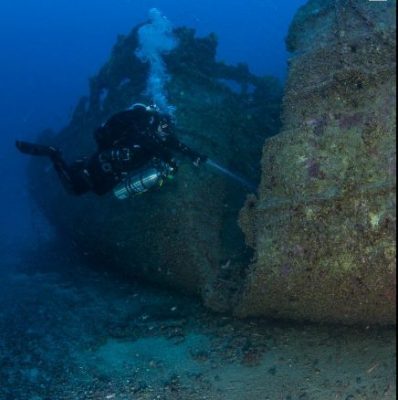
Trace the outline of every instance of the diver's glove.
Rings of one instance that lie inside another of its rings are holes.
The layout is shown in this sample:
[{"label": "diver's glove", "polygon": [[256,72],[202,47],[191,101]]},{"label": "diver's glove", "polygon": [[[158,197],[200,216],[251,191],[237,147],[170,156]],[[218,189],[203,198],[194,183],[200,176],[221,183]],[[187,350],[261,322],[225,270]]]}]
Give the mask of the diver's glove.
[{"label": "diver's glove", "polygon": [[204,155],[197,152],[182,142],[178,140],[175,136],[170,136],[167,140],[167,147],[172,150],[180,153],[184,155],[189,158],[196,167],[207,161],[208,157]]},{"label": "diver's glove", "polygon": [[181,152],[189,158],[195,167],[199,167],[199,166],[207,161],[208,157],[198,152],[183,144],[181,144],[180,149]]}]

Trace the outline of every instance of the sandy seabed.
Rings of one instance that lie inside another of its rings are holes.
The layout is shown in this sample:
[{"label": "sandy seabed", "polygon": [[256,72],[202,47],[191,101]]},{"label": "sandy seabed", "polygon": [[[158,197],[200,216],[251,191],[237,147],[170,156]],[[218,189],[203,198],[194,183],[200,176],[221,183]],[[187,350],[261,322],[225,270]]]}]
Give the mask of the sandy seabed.
[{"label": "sandy seabed", "polygon": [[57,273],[49,268],[39,268],[37,261],[16,260],[4,262],[0,279],[0,400],[108,400],[313,400],[396,399],[396,362],[395,330],[391,328],[348,328],[258,320],[239,321],[227,316],[209,313],[193,299],[141,285],[116,276],[90,271],[74,263],[57,266]]}]

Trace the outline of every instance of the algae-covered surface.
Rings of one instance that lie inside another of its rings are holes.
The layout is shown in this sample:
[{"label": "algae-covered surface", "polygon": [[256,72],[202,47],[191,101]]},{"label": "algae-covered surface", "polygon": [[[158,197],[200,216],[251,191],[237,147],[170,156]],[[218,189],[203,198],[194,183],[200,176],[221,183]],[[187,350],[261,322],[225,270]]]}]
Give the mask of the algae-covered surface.
[{"label": "algae-covered surface", "polygon": [[[368,327],[350,328],[322,325],[289,324],[267,320],[252,320],[238,321],[228,316],[209,313],[193,299],[154,289],[149,289],[123,278],[103,273],[91,272],[67,257],[51,258],[47,252],[45,256],[35,255],[33,264],[27,260],[10,261],[3,267],[0,285],[0,399],[27,400],[95,400],[101,399],[130,400],[271,400],[394,399],[396,394],[395,335],[394,330]],[[57,273],[53,271],[55,261]]]},{"label": "algae-covered surface", "polygon": [[312,0],[300,9],[292,22],[287,39],[288,48],[291,52],[289,75],[285,90],[281,132],[265,142],[262,161],[262,178],[257,197],[250,197],[241,215],[241,225],[245,232],[247,241],[255,250],[255,257],[247,275],[247,281],[235,310],[240,315],[266,315],[303,320],[355,323],[396,324],[396,316],[396,50],[395,2],[325,1]]}]

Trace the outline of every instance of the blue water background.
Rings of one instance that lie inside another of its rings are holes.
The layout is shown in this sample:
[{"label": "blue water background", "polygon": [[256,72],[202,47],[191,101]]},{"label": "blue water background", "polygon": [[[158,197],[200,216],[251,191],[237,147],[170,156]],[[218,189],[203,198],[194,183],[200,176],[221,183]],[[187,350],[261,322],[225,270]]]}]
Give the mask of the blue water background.
[{"label": "blue water background", "polygon": [[156,0],[14,0],[2,2],[0,17],[0,124],[2,132],[0,138],[0,248],[3,258],[18,250],[19,246],[36,240],[39,231],[36,211],[26,188],[26,172],[27,158],[15,152],[14,143],[15,138],[29,139],[45,128],[59,129],[67,123],[79,97],[88,93],[88,79],[95,74],[107,59],[118,34],[127,34],[135,24],[145,21],[150,7],[157,7],[170,19],[175,26],[184,25],[195,28],[200,36],[213,32],[219,37],[218,58],[232,64],[245,61],[256,74],[269,74],[285,80],[287,55],[284,40],[290,22],[297,8],[307,1],[304,0]]}]

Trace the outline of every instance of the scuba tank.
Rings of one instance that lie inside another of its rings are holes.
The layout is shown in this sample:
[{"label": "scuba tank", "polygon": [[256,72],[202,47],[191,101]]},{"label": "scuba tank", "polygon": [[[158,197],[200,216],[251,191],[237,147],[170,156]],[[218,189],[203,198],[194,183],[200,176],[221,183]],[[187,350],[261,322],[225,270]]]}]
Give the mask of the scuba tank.
[{"label": "scuba tank", "polygon": [[172,178],[176,171],[176,166],[157,160],[153,160],[150,164],[127,177],[114,188],[113,192],[116,198],[123,200],[135,195],[143,193],[155,187],[160,187],[166,178]]}]

